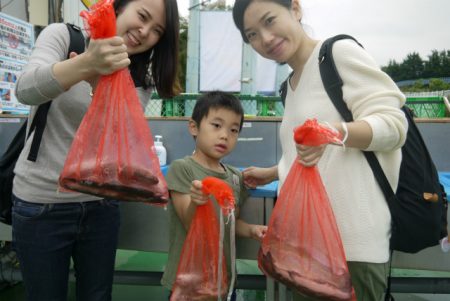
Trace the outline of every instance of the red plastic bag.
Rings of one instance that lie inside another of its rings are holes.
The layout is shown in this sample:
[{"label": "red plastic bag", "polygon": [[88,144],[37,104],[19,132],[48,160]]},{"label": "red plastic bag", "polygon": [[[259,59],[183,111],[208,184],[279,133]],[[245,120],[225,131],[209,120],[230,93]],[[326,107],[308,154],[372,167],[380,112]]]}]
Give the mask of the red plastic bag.
[{"label": "red plastic bag", "polygon": [[[171,300],[175,301],[186,300],[210,300],[225,296],[228,291],[228,282],[225,258],[220,248],[221,244],[221,238],[219,234],[219,222],[212,202],[210,199],[205,205],[199,206],[197,208],[183,246],[175,282],[172,291]],[[226,215],[233,214],[234,206],[235,202],[233,192],[226,182],[213,177],[207,177],[202,181],[203,187],[203,192],[209,195],[213,195],[222,210],[222,214]]]},{"label": "red plastic bag", "polygon": [[[308,296],[330,300],[356,300],[353,290],[342,243],[333,212],[316,166],[312,167],[305,167],[295,160],[282,187],[270,220],[267,233],[263,239],[258,256],[258,264],[261,270],[266,274],[294,289],[300,293]],[[312,146],[331,142],[340,143],[340,134],[320,125],[314,120],[309,120],[295,130],[294,136],[297,143]]]},{"label": "red plastic bag", "polygon": [[[91,104],[78,129],[66,159],[59,181],[62,190],[77,191],[93,195],[127,201],[135,201],[161,205],[167,203],[168,197],[167,185],[161,171],[159,163],[155,150],[151,131],[146,120],[128,68],[124,68],[110,75],[101,77],[98,84]],[[84,11],[80,14],[85,19],[86,27],[92,38],[98,39],[111,37],[115,35],[116,29],[115,15],[111,0],[106,0],[95,3],[89,12]]]}]

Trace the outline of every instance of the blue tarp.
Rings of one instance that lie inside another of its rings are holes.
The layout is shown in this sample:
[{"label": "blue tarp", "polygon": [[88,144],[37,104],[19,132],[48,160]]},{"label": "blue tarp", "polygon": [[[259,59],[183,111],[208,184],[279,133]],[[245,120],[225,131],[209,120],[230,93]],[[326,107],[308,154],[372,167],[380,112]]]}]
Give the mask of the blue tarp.
[{"label": "blue tarp", "polygon": [[[450,172],[439,172],[439,179],[442,185],[443,185],[448,196],[450,196]],[[450,202],[450,199],[449,200]]]},{"label": "blue tarp", "polygon": [[[277,194],[278,181],[275,181],[271,183],[263,186],[261,186],[256,189],[251,189],[249,194],[253,197],[265,197],[274,198],[278,195]],[[441,183],[444,187],[447,194],[448,195],[450,196],[450,172],[439,172],[439,178]],[[164,176],[166,176],[169,165],[166,165],[161,167]],[[450,202],[450,197],[449,200]]]}]

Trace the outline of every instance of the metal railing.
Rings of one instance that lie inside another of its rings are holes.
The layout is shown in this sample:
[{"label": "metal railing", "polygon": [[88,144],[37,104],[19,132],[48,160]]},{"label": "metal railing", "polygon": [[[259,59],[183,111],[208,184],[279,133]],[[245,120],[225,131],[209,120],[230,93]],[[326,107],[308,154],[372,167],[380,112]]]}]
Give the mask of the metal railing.
[{"label": "metal railing", "polygon": [[[168,99],[161,99],[157,94],[153,94],[151,99],[145,110],[146,116],[155,117],[190,117],[197,99],[202,94],[184,94]],[[234,94],[242,101],[244,112],[246,116],[270,117],[282,117],[284,112],[284,107],[279,96],[249,95]],[[416,117],[423,118],[438,118],[449,117],[450,107],[447,98],[443,95],[431,95],[421,96],[407,96],[406,104],[413,110]]]},{"label": "metal railing", "polygon": [[407,97],[406,104],[409,108],[411,108],[415,115],[415,117],[424,118],[443,118],[449,116],[450,109],[447,98],[444,96],[428,96],[426,97]]}]

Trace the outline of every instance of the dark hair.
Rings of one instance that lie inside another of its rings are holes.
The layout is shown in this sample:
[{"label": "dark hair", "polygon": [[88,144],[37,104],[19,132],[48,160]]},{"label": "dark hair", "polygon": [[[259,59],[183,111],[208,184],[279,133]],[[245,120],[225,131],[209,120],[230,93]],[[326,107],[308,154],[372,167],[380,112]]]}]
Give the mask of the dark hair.
[{"label": "dark hair", "polygon": [[[244,31],[244,16],[245,12],[249,5],[255,1],[257,0],[235,0],[235,3],[233,7],[233,19],[236,26],[240,32],[244,42],[249,43]],[[273,2],[278,4],[289,9],[292,7],[292,0],[258,0],[261,2]]]},{"label": "dark hair", "polygon": [[[131,63],[129,69],[136,86],[142,86],[147,89],[150,85],[152,80],[160,97],[169,98],[179,94],[180,88],[177,75],[178,63],[179,33],[179,21],[178,8],[176,0],[164,0],[166,16],[166,21],[164,34],[153,48],[141,53],[130,56]],[[116,12],[125,7],[130,2],[135,0],[114,0],[114,8]],[[151,72],[149,75],[149,68],[151,68]]]},{"label": "dark hair", "polygon": [[206,117],[211,109],[214,108],[218,109],[222,108],[230,110],[241,116],[241,120],[240,124],[239,131],[241,131],[243,125],[244,117],[244,111],[242,107],[241,103],[239,99],[233,95],[229,93],[220,91],[213,91],[204,94],[198,98],[192,113],[192,118],[196,123],[199,127],[202,119]]}]

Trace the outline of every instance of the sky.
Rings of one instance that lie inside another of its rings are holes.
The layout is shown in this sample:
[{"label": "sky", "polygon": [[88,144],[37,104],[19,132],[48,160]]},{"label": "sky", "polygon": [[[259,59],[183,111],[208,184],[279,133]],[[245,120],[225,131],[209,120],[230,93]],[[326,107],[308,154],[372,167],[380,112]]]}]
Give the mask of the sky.
[{"label": "sky", "polygon": [[[392,58],[399,64],[412,52],[419,53],[422,59],[426,61],[433,50],[450,50],[450,0],[300,0],[304,14],[303,21],[306,31],[314,38],[322,40],[330,36],[343,33],[352,35],[359,41],[381,66],[386,66]],[[182,16],[188,16],[188,8],[191,0],[178,0],[179,9]],[[232,5],[235,0],[227,0],[227,4]]]}]

